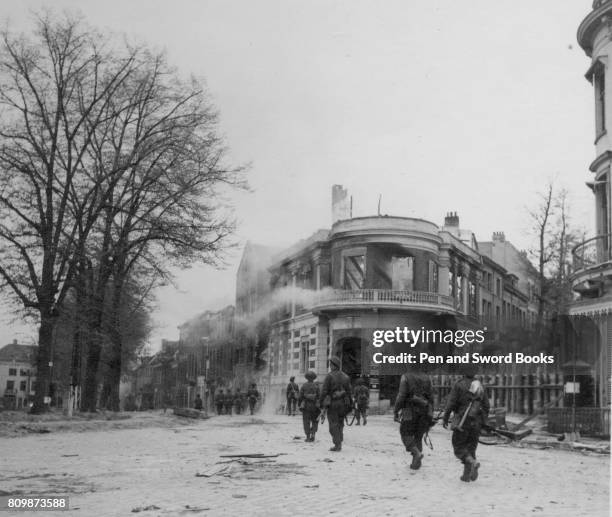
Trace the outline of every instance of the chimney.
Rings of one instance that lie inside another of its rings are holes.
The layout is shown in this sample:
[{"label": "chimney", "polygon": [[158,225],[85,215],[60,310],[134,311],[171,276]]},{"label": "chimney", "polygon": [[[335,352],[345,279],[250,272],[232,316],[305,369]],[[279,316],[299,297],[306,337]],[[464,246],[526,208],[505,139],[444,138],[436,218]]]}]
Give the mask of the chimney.
[{"label": "chimney", "polygon": [[332,190],[332,224],[338,221],[348,219],[351,217],[351,207],[349,203],[348,191],[340,185],[333,185]]},{"label": "chimney", "polygon": [[501,242],[505,242],[505,236],[504,232],[494,232],[492,236],[492,240],[494,241]]},{"label": "chimney", "polygon": [[459,226],[459,218],[457,212],[450,212],[446,214],[444,222],[444,226],[447,227],[454,227],[458,228]]},{"label": "chimney", "polygon": [[14,345],[17,345],[18,344],[18,340],[16,339],[14,339],[13,342]]}]

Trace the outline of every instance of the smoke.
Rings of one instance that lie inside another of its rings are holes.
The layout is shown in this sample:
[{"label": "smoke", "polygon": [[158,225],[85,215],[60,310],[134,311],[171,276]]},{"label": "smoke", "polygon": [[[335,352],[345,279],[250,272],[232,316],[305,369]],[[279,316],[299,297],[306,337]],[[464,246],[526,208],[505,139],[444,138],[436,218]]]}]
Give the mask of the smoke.
[{"label": "smoke", "polygon": [[329,287],[319,290],[306,289],[298,287],[286,286],[275,290],[259,301],[257,310],[251,313],[236,317],[236,323],[243,326],[247,331],[251,330],[254,331],[261,322],[269,319],[271,313],[284,308],[290,313],[292,303],[305,308],[310,308],[319,300],[326,297],[334,291]]}]

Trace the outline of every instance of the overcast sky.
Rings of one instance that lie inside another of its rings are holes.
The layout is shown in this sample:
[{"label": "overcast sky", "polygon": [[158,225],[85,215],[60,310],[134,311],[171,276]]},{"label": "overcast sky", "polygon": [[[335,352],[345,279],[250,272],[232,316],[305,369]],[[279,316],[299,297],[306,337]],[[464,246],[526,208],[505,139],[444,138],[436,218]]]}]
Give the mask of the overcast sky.
[{"label": "overcast sky", "polygon": [[[91,24],[167,50],[170,60],[184,73],[204,78],[221,116],[221,125],[234,163],[253,163],[248,177],[254,192],[235,196],[239,244],[249,240],[268,245],[286,245],[331,225],[331,186],[337,182],[348,188],[354,199],[354,216],[376,214],[379,195],[383,195],[381,213],[422,218],[441,224],[446,211],[458,211],[462,227],[473,230],[478,240],[489,240],[493,231],[502,231],[519,249],[533,246],[525,207],[537,204],[537,194],[551,178],[570,191],[572,222],[594,233],[592,195],[584,183],[592,178],[587,166],[595,157],[593,92],[584,75],[590,61],[576,42],[576,28],[591,9],[591,0],[568,1],[548,0],[468,0],[374,1],[148,0],[2,0],[0,15],[15,29],[28,27],[30,10],[46,6],[80,10]],[[161,338],[177,339],[177,325],[199,312],[233,303],[239,250],[229,256],[224,272],[198,267],[176,274],[180,290],[168,288],[160,291],[152,348],[158,348]],[[2,342],[35,334],[6,322],[0,330]]]}]

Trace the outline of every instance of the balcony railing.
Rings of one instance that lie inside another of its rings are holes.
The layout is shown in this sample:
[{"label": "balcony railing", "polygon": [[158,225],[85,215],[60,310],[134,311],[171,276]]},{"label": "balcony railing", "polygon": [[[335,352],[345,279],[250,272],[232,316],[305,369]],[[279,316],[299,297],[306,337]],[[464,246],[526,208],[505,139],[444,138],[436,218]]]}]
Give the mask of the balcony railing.
[{"label": "balcony railing", "polygon": [[611,260],[610,245],[610,239],[612,234],[606,234],[597,236],[587,240],[576,246],[572,249],[574,271],[578,271],[607,262]]},{"label": "balcony railing", "polygon": [[317,296],[312,304],[313,308],[321,308],[325,306],[361,306],[384,305],[436,307],[442,307],[446,309],[454,310],[454,301],[452,297],[432,292],[420,291],[396,290],[370,289],[365,289],[361,290],[342,290],[324,291]]}]

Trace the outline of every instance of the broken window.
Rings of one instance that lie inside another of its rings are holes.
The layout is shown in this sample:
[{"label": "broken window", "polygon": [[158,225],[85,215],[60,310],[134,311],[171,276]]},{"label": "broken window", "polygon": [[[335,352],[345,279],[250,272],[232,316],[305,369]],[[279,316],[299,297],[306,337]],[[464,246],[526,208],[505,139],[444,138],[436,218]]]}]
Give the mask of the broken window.
[{"label": "broken window", "polygon": [[344,289],[355,290],[363,289],[365,284],[365,255],[344,256]]},{"label": "broken window", "polygon": [[413,290],[414,286],[413,284],[414,270],[414,258],[409,256],[393,256],[391,262],[392,266],[391,270],[392,282],[392,290]]}]

